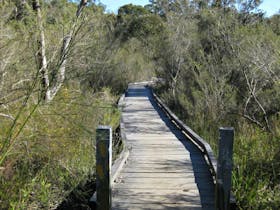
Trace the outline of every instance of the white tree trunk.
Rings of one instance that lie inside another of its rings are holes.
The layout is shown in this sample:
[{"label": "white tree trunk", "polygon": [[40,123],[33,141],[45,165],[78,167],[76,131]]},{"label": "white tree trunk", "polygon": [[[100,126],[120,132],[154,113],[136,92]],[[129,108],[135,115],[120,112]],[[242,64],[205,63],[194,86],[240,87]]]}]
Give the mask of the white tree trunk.
[{"label": "white tree trunk", "polygon": [[41,84],[42,88],[41,92],[42,94],[42,98],[47,101],[48,101],[49,97],[50,97],[49,94],[49,74],[47,66],[46,49],[45,41],[44,28],[42,18],[41,9],[40,5],[39,0],[34,0],[33,3],[33,9],[36,11],[37,15],[37,21],[39,28],[40,35],[40,39],[38,42],[38,54],[37,54],[39,65],[39,70],[41,77]]},{"label": "white tree trunk", "polygon": [[58,71],[55,85],[48,89],[47,93],[46,95],[48,96],[47,101],[51,101],[57,93],[63,84],[63,83],[65,79],[65,73],[67,60],[67,56],[68,52],[67,52],[69,49],[69,45],[71,40],[71,36],[69,35],[64,38],[63,45],[61,51],[61,62],[60,67]]},{"label": "white tree trunk", "polygon": [[42,99],[46,102],[52,101],[55,96],[62,86],[64,82],[65,78],[67,58],[69,52],[70,44],[71,40],[72,40],[75,33],[77,21],[80,16],[83,9],[86,5],[88,1],[81,0],[76,13],[76,22],[73,24],[72,29],[68,35],[64,37],[61,49],[60,60],[58,67],[58,71],[54,74],[54,78],[52,83],[50,85],[49,72],[50,74],[47,63],[46,50],[44,31],[41,10],[39,0],[33,0],[33,7],[37,14],[37,18],[40,34],[40,39],[38,43],[39,47],[38,57],[39,65],[39,70],[41,77],[42,95]]}]

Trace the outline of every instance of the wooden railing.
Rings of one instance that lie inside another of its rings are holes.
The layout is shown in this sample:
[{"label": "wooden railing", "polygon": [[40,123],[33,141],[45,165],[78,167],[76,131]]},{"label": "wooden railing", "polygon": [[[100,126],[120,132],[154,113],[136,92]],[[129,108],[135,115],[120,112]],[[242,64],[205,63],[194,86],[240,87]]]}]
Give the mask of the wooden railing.
[{"label": "wooden railing", "polygon": [[148,86],[157,104],[165,113],[170,120],[184,133],[186,137],[194,143],[202,152],[209,167],[210,172],[211,172],[214,184],[216,185],[215,200],[216,210],[229,210],[236,209],[236,202],[234,197],[231,191],[231,182],[232,160],[233,138],[233,128],[220,128],[219,154],[218,163],[216,158],[210,145],[202,138],[180,120],[166,105],[154,92],[152,88]]},{"label": "wooden railing", "polygon": [[[126,139],[126,135],[124,129],[124,123],[123,118],[121,113],[120,123],[119,128],[120,126],[120,132],[122,143],[122,150],[118,157],[114,162],[113,166],[112,167],[112,174],[111,172],[112,180],[112,184],[116,180],[119,174],[129,155],[129,150]],[[124,106],[124,102],[125,94],[123,94],[120,98],[118,102],[118,107],[121,112]]]},{"label": "wooden railing", "polygon": [[216,175],[217,161],[212,150],[212,149],[208,143],[204,140],[190,128],[183,123],[165,104],[153,91],[151,88],[151,90],[154,98],[158,105],[166,114],[173,123],[190,139],[199,149],[203,152],[207,159],[207,163],[208,163],[210,167],[210,171],[213,177],[213,179]]},{"label": "wooden railing", "polygon": [[[186,136],[190,140],[201,150],[212,174],[213,181],[216,186],[216,209],[221,210],[236,209],[236,203],[234,198],[230,191],[231,185],[232,156],[233,134],[233,128],[220,128],[219,161],[218,163],[209,144],[191,129],[182,122],[164,103],[153,91],[149,86],[149,88],[158,106],[164,111],[167,116]],[[123,149],[118,158],[114,162],[113,166],[111,168],[111,161],[112,131],[111,127],[99,127],[97,130],[97,158],[96,156],[97,164],[97,175],[96,173],[97,181],[97,194],[92,197],[91,201],[95,202],[97,209],[107,210],[111,208],[111,186],[118,176],[129,155],[129,150],[126,144],[126,135],[125,135],[123,118],[121,116],[120,125],[120,130],[123,143]],[[118,103],[119,110],[121,110],[124,104],[125,93],[120,99]],[[101,153],[105,154],[107,155],[103,157]]]},{"label": "wooden railing", "polygon": [[[99,126],[96,131],[96,191],[92,197],[89,201],[95,203],[97,210],[107,210],[111,209],[111,188],[118,176],[129,155],[129,151],[126,142],[126,135],[124,131],[124,124],[123,117],[121,117],[119,126],[122,142],[122,150],[117,159],[116,159],[112,165],[112,128],[108,126]],[[124,102],[125,95],[123,94],[120,98],[118,102],[118,107],[121,112]]]}]

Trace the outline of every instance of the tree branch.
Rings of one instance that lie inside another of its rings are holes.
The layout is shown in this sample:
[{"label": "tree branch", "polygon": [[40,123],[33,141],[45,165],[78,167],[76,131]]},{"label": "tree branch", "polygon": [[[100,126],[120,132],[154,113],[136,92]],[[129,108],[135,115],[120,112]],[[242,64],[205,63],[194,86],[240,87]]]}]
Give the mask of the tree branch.
[{"label": "tree branch", "polygon": [[7,114],[1,113],[0,112],[0,116],[6,118],[11,119],[9,120],[14,120],[16,119],[12,116]]}]

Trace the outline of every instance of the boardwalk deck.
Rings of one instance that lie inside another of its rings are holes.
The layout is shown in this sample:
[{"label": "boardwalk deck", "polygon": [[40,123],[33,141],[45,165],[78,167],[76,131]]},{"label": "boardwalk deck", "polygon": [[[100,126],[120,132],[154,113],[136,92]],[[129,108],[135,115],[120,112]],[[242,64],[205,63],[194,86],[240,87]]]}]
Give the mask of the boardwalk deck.
[{"label": "boardwalk deck", "polygon": [[127,162],[113,186],[112,208],[121,210],[126,209],[207,209],[214,209],[214,184],[206,162],[200,150],[192,144],[158,107],[155,102],[150,91],[140,84],[136,84],[129,87],[125,101],[125,106],[123,110],[123,117],[128,146],[131,150],[130,155]]}]

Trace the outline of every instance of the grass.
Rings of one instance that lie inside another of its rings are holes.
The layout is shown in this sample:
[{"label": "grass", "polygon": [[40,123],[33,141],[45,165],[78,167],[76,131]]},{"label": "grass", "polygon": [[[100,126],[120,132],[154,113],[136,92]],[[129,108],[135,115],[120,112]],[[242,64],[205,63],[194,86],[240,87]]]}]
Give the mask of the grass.
[{"label": "grass", "polygon": [[[235,127],[234,152],[234,166],[232,176],[232,188],[237,201],[238,209],[255,209],[263,210],[261,209],[274,210],[279,209],[280,205],[280,166],[279,151],[280,145],[279,136],[275,136],[271,134],[267,133],[252,125],[247,124],[245,121],[240,120],[239,126]],[[216,155],[218,151],[218,135],[217,131],[219,126],[212,124],[210,128],[205,128],[204,132],[199,132],[200,135],[209,142]],[[204,129],[195,127],[195,122],[188,122],[194,130],[199,130]]]},{"label": "grass", "polygon": [[[81,94],[74,89],[68,89],[66,86],[59,94],[51,104],[43,104],[39,105],[18,136],[14,139],[10,151],[3,161],[0,172],[0,209],[54,209],[72,192],[84,185],[90,180],[95,180],[95,130],[98,124],[110,125],[116,130],[119,120],[119,112],[115,104],[117,98],[111,94],[109,89],[105,89],[94,95],[87,93]],[[17,123],[20,124],[25,120],[34,105],[32,100],[30,100],[21,115]],[[4,140],[11,123],[7,121],[1,125],[0,138]],[[83,193],[79,189],[76,193]]]},{"label": "grass", "polygon": [[249,128],[245,130],[241,130],[242,135],[237,135],[235,142],[234,160],[235,164],[233,175],[233,189],[241,209],[279,209],[280,205],[280,179],[279,146],[279,137],[277,137],[259,130],[257,129]]}]

